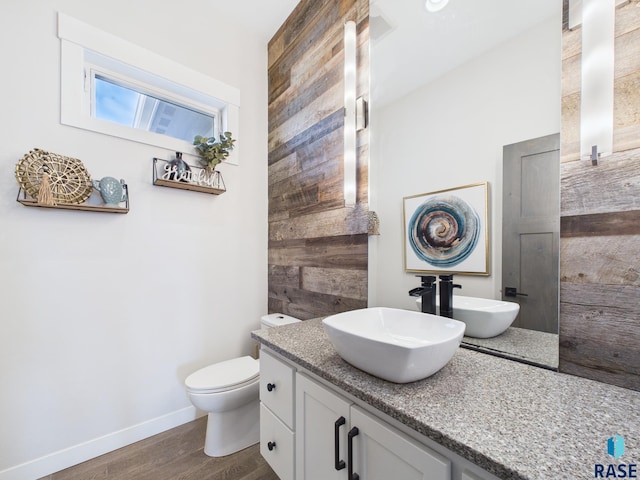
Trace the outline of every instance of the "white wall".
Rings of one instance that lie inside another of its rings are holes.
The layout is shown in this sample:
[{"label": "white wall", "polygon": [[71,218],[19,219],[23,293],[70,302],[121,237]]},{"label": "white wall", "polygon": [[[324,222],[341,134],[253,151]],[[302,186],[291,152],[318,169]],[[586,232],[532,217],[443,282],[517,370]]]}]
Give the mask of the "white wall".
[{"label": "white wall", "polygon": [[[0,434],[0,480],[36,478],[195,417],[182,383],[189,373],[207,364],[251,352],[250,331],[259,327],[259,317],[267,310],[267,77],[266,40],[240,28],[229,18],[221,18],[206,0],[159,3],[153,0],[90,2],[83,0],[3,0],[0,10],[0,63],[3,72],[0,165]],[[151,158],[172,158],[173,152],[59,125],[59,43],[55,26],[58,10],[231,85],[241,90],[241,166],[222,165],[228,191],[220,197],[152,186]],[[28,208],[16,202],[15,164],[34,146],[81,159],[94,178],[112,176],[128,181],[132,209],[126,215]]]},{"label": "white wall", "polygon": [[[415,299],[408,296],[408,291],[419,285],[419,279],[403,269],[403,197],[486,181],[490,183],[490,277],[458,276],[455,281],[464,287],[458,294],[500,299],[501,280],[502,146],[560,131],[561,25],[558,17],[545,22],[404,97],[394,104],[371,113],[371,207],[380,217],[380,237],[370,237],[370,282],[369,305],[415,309]],[[376,62],[374,45],[371,62]]]}]

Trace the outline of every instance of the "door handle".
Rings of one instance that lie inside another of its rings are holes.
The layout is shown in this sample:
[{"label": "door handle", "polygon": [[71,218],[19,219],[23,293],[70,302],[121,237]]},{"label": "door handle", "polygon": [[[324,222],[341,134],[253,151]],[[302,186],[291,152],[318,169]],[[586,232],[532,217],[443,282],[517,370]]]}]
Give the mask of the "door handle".
[{"label": "door handle", "polygon": [[359,430],[357,427],[353,427],[348,433],[348,480],[359,480],[359,475],[353,472],[353,438],[359,434]]},{"label": "door handle", "polygon": [[528,294],[524,293],[518,292],[516,287],[505,287],[505,296],[508,297],[524,296],[528,296]]},{"label": "door handle", "polygon": [[340,451],[339,444],[340,438],[339,431],[340,427],[346,424],[346,419],[342,416],[335,421],[334,428],[334,456],[335,470],[340,470],[345,468],[345,462],[339,458],[340,456]]}]

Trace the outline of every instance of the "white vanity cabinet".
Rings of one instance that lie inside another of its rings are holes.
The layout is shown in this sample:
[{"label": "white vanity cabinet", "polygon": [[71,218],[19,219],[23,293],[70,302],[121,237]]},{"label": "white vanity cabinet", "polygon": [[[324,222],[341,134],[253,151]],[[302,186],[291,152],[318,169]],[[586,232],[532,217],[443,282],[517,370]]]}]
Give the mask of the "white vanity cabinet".
[{"label": "white vanity cabinet", "polygon": [[326,383],[307,374],[303,369],[262,347],[260,361],[260,452],[281,480],[459,480],[497,480],[497,478],[431,440],[418,435],[411,435],[407,426],[391,424],[396,420],[386,421],[378,417],[370,407]]},{"label": "white vanity cabinet", "polygon": [[483,480],[481,477],[467,470],[463,471],[465,472],[462,472],[461,480]]},{"label": "white vanity cabinet", "polygon": [[260,359],[260,452],[281,480],[295,480],[295,468],[294,397],[295,368],[277,359],[262,348]]},{"label": "white vanity cabinet", "polygon": [[347,479],[346,463],[347,459],[347,434],[349,427],[350,408],[351,404],[342,397],[313,381],[303,374],[297,373],[296,381],[296,478],[308,480],[343,480]]},{"label": "white vanity cabinet", "polygon": [[353,445],[353,474],[364,480],[386,480],[390,479],[417,480],[451,480],[451,462],[444,457],[403,434],[387,424],[377,419],[356,406],[351,406],[351,424],[350,435],[357,434],[349,440]]},{"label": "white vanity cabinet", "polygon": [[355,479],[370,480],[384,480],[395,478],[406,480],[451,480],[451,465],[449,460],[414,441],[340,396],[302,374],[298,373],[296,377],[296,478],[307,480]]}]

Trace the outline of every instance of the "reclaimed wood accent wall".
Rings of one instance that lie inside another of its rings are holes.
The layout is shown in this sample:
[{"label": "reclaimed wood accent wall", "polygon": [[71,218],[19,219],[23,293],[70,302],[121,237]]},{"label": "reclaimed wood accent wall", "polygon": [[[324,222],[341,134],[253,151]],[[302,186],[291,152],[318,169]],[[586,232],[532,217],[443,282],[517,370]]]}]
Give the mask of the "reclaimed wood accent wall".
[{"label": "reclaimed wood accent wall", "polygon": [[560,371],[640,391],[640,1],[633,0],[616,9],[615,34],[614,115],[614,154],[600,159],[598,166],[592,166],[590,161],[579,159],[581,64],[581,29],[563,29],[561,171],[561,222]]},{"label": "reclaimed wood accent wall", "polygon": [[302,0],[268,44],[269,143],[268,171],[269,231],[268,256],[268,308],[270,313],[281,312],[304,320],[367,306],[368,279],[368,236],[367,232],[368,190],[368,133],[366,129],[358,133],[357,207],[345,207],[343,193],[344,56],[343,51],[344,23],[348,20],[356,20],[358,36],[358,95],[367,99],[369,91],[369,53],[368,0]]}]

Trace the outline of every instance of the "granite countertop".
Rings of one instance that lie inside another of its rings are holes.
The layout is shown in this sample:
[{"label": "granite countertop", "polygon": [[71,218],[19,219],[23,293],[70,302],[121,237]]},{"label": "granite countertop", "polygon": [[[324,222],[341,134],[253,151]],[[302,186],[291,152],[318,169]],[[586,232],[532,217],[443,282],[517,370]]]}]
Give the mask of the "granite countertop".
[{"label": "granite countertop", "polygon": [[487,353],[493,354],[544,367],[557,370],[559,361],[558,335],[510,326],[504,333],[495,337],[482,339],[463,336],[463,346]]},{"label": "granite countertop", "polygon": [[[339,357],[325,333],[319,318],[294,324],[252,332],[253,338],[295,363],[409,427],[501,478],[527,480],[557,478],[576,480],[594,478],[594,464],[640,463],[640,392],[625,389],[508,360],[461,348],[444,368],[429,378],[408,384],[396,384],[379,379],[353,367]],[[625,454],[617,460],[607,455],[607,439],[616,434],[625,439]]]}]

